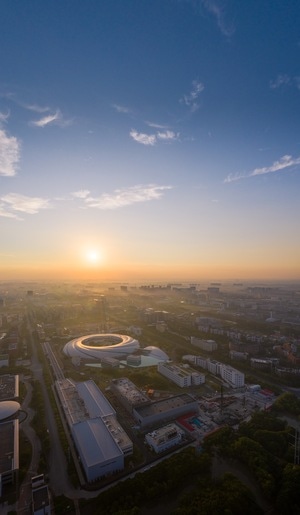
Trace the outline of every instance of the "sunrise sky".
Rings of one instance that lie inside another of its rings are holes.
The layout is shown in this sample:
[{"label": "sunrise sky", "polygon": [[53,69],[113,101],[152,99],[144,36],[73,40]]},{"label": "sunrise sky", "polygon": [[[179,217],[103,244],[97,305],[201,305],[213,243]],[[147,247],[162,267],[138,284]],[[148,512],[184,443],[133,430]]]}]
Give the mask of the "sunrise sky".
[{"label": "sunrise sky", "polygon": [[161,280],[240,279],[300,279],[300,3],[293,0],[27,0],[1,2],[0,66],[0,280],[13,279]]}]

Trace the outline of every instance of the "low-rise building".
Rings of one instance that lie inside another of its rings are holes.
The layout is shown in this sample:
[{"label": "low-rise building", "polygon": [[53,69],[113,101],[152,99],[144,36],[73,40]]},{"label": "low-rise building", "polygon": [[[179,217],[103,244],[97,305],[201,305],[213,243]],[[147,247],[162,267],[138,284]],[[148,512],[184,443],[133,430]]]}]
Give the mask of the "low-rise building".
[{"label": "low-rise building", "polygon": [[205,383],[205,375],[193,369],[187,365],[177,365],[169,363],[162,363],[164,362],[158,364],[158,372],[165,376],[176,384],[181,387],[189,387],[193,385],[199,385]]},{"label": "low-rise building", "polygon": [[190,395],[186,393],[153,402],[147,405],[136,406],[133,410],[133,415],[138,424],[143,428],[144,427],[160,423],[167,420],[173,420],[187,413],[199,413],[199,409],[197,401]]},{"label": "low-rise building", "polygon": [[148,444],[156,453],[160,453],[180,443],[184,434],[184,432],[175,424],[170,424],[160,428],[150,433],[146,434],[145,439]]},{"label": "low-rise building", "polygon": [[191,339],[191,344],[207,352],[212,352],[216,350],[217,350],[218,346],[216,342],[213,340],[203,340],[192,336]]}]

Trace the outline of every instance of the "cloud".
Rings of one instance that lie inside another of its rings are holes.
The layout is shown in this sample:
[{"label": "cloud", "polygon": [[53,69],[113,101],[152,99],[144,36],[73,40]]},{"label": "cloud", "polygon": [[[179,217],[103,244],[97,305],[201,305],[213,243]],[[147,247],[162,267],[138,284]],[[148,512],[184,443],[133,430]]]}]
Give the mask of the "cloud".
[{"label": "cloud", "polygon": [[290,167],[300,165],[300,157],[294,158],[289,155],[285,155],[278,160],[274,162],[271,166],[267,167],[257,168],[247,174],[229,174],[224,181],[226,183],[234,182],[235,181],[246,178],[272,173],[284,170]]},{"label": "cloud", "polygon": [[79,190],[81,191],[73,192],[72,195],[73,196],[76,198],[84,199],[87,198],[90,193],[90,191],[88,190]]},{"label": "cloud", "polygon": [[21,143],[17,138],[13,136],[9,136],[4,130],[0,128],[0,176],[15,176],[17,172],[17,167],[20,157],[20,151]]},{"label": "cloud", "polygon": [[167,129],[165,130],[169,129],[169,126],[164,125],[151,122],[147,121],[145,122],[149,127],[159,129]]},{"label": "cloud", "polygon": [[49,114],[45,116],[38,120],[30,122],[30,125],[43,128],[51,124],[53,125],[57,125],[61,127],[63,127],[67,126],[71,124],[71,120],[64,120],[62,114],[59,109],[53,114]]},{"label": "cloud", "polygon": [[223,35],[227,37],[231,37],[235,31],[234,26],[226,23],[225,17],[225,13],[223,8],[220,4],[219,0],[201,0],[203,7],[213,16],[214,16],[217,22],[217,25]]},{"label": "cloud", "polygon": [[189,94],[185,94],[179,101],[183,103],[190,108],[191,112],[195,112],[199,109],[200,105],[198,102],[198,98],[204,89],[204,84],[196,80],[195,79],[192,83],[192,88]]},{"label": "cloud", "polygon": [[137,142],[144,145],[148,146],[152,146],[155,145],[156,141],[156,136],[157,135],[153,134],[148,135],[144,133],[139,133],[134,129],[133,128],[130,132],[130,136]]},{"label": "cloud", "polygon": [[31,197],[23,195],[16,193],[11,193],[1,197],[0,200],[7,206],[5,207],[11,209],[14,211],[21,212],[29,214],[37,214],[40,210],[49,208],[51,207],[50,203],[51,202],[47,199],[36,197]]},{"label": "cloud", "polygon": [[291,83],[291,81],[290,77],[284,74],[285,75],[278,75],[276,79],[275,80],[271,80],[269,84],[271,89],[277,89],[281,87],[282,86],[287,85]]},{"label": "cloud", "polygon": [[179,133],[176,134],[176,133],[170,130],[167,130],[163,132],[158,132],[157,135],[157,139],[164,140],[164,141],[177,140],[179,137]]},{"label": "cloud", "polygon": [[89,207],[96,208],[102,210],[108,210],[117,209],[137,203],[160,199],[163,195],[165,190],[172,189],[172,186],[160,186],[153,184],[149,184],[147,185],[137,185],[127,188],[115,190],[112,194],[104,193],[98,198],[87,196],[84,199],[85,204]]},{"label": "cloud", "polygon": [[119,113],[127,114],[131,112],[131,110],[127,107],[116,104],[112,104],[112,107]]},{"label": "cloud", "polygon": [[159,131],[155,134],[151,134],[139,133],[135,130],[134,129],[130,131],[130,136],[137,142],[144,145],[153,146],[160,140],[165,142],[170,141],[175,141],[179,139],[179,133],[176,133],[170,130],[160,131]]},{"label": "cloud", "polygon": [[9,212],[4,205],[5,204],[0,204],[0,217],[10,218],[20,220],[24,220],[16,214],[14,213]]},{"label": "cloud", "polygon": [[6,112],[8,113],[4,113],[0,112],[0,126],[4,121],[5,123],[8,119],[10,115],[10,111]]},{"label": "cloud", "polygon": [[21,106],[26,109],[35,112],[40,113],[44,113],[50,111],[50,108],[46,106],[43,107],[36,104],[30,104],[20,103]]}]

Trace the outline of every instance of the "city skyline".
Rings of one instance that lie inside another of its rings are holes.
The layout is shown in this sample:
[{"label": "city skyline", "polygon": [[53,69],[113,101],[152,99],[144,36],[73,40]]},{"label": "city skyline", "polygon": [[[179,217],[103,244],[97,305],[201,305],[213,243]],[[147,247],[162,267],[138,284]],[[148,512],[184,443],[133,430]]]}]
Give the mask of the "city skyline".
[{"label": "city skyline", "polygon": [[300,37],[298,26],[300,7],[294,2],[239,2],[235,0],[172,0],[147,2],[134,0],[125,3],[120,0],[58,2],[7,2],[2,10],[5,23],[1,33],[0,130],[0,219],[1,228],[0,280],[37,280],[162,281],[216,279],[253,280],[300,279],[299,205],[300,167],[300,73],[299,69]]}]

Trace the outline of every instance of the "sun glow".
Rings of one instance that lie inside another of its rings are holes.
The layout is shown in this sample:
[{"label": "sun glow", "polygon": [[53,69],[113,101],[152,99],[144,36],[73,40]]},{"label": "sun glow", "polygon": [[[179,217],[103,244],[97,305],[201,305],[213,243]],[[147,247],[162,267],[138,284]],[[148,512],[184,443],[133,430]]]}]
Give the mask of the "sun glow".
[{"label": "sun glow", "polygon": [[82,253],[83,262],[84,262],[86,266],[94,267],[98,266],[102,263],[103,259],[103,255],[101,251],[99,249],[95,248],[87,248],[89,249],[84,249]]}]

